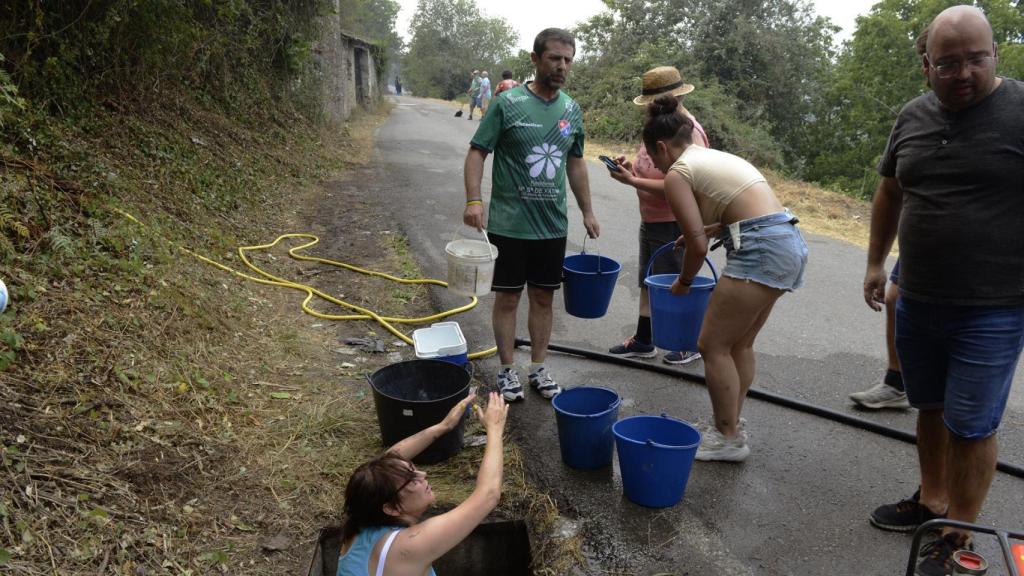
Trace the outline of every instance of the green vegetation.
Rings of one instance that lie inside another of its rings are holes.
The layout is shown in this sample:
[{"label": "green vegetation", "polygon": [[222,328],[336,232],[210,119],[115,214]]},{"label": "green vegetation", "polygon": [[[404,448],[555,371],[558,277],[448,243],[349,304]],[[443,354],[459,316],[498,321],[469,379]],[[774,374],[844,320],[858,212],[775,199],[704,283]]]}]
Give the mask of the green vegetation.
[{"label": "green vegetation", "polygon": [[[884,0],[875,5],[870,14],[858,19],[858,27],[853,37],[844,47],[830,73],[830,81],[821,98],[814,122],[809,124],[805,169],[801,175],[810,180],[834,186],[861,198],[871,198],[878,181],[875,166],[882,153],[896,115],[904,103],[927,90],[920,60],[916,53],[914,40],[940,11],[959,2],[947,0]],[[1019,3],[1005,0],[978,3],[990,18],[999,48],[997,74],[1024,80],[1024,10]]]},{"label": "green vegetation", "polygon": [[[289,389],[303,389],[308,379],[334,393],[337,376],[298,370],[297,363],[313,358],[308,336],[279,301],[180,253],[167,239],[237,267],[234,246],[260,242],[294,213],[295,195],[307,195],[307,186],[343,166],[350,131],[324,125],[312,49],[332,2],[106,0],[101,2],[59,3],[16,0],[0,4],[0,215],[0,275],[11,289],[12,303],[0,320],[0,471],[6,479],[0,492],[0,570],[24,574],[211,573],[259,550],[258,541],[271,526],[253,502],[286,502],[301,495],[306,515],[294,520],[311,530],[312,511],[337,507],[337,493],[320,489],[318,499],[304,497],[307,487],[337,481],[320,473],[299,475],[300,466],[273,468],[291,455],[286,439],[264,428],[259,416],[283,406],[262,378]],[[246,573],[291,572],[263,559]],[[145,229],[112,210],[125,209],[149,225]],[[281,459],[260,461],[270,445]]]},{"label": "green vegetation", "polygon": [[630,102],[640,91],[641,72],[658,65],[676,65],[698,89],[687,98],[686,105],[706,127],[714,146],[730,150],[771,168],[797,164],[796,152],[803,137],[804,120],[811,112],[832,57],[830,38],[833,28],[824,19],[815,18],[807,2],[786,0],[750,1],[700,0],[682,5],[671,0],[609,2],[609,10],[590,19],[576,30],[585,50],[579,54],[567,89],[578,99],[587,114],[587,132],[595,137],[637,140],[643,112]]},{"label": "green vegetation", "polygon": [[512,50],[518,40],[517,34],[504,19],[484,17],[473,0],[420,0],[410,26],[411,37],[403,65],[405,83],[413,93],[421,96],[453,99],[467,90],[474,69],[488,70],[494,86],[500,78],[500,71],[504,66],[522,68],[523,51],[513,59]]},{"label": "green vegetation", "polygon": [[[676,65],[697,89],[684,102],[707,129],[713,145],[748,158],[761,166],[779,169],[788,176],[838,188],[857,197],[870,198],[878,181],[873,170],[901,105],[926,89],[913,41],[933,17],[956,0],[882,0],[860,19],[854,36],[836,51],[830,38],[838,30],[826,19],[814,16],[807,0],[730,1],[726,0],[700,0],[683,5],[672,0],[619,0],[608,3],[608,10],[581,25],[576,31],[587,49],[579,55],[568,89],[586,110],[588,134],[598,138],[636,141],[643,115],[629,102],[639,91],[642,71],[658,65]],[[995,0],[978,3],[990,17],[1000,49],[999,73],[1020,78],[1024,72],[1024,12],[1016,1]]]}]

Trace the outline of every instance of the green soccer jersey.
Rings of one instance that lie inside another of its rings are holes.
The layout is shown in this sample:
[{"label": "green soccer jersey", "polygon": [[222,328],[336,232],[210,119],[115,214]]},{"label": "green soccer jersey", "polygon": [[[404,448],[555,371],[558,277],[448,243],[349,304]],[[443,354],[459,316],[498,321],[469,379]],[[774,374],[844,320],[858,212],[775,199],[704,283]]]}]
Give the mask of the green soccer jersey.
[{"label": "green soccer jersey", "polygon": [[562,90],[552,101],[545,101],[522,85],[501,93],[492,103],[471,141],[472,147],[493,153],[492,184],[488,221],[488,231],[504,236],[523,239],[543,239],[560,238],[567,236],[566,165],[569,155],[582,157],[584,145],[583,119],[580,106]]}]

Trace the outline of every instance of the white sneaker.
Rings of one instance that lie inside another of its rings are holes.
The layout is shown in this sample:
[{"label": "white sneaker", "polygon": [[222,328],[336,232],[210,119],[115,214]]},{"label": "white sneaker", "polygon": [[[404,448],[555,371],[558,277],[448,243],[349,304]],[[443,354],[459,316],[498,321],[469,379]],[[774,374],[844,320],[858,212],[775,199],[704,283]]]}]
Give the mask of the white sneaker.
[{"label": "white sneaker", "polygon": [[553,379],[548,371],[544,368],[540,368],[535,372],[528,375],[530,385],[534,388],[546,399],[550,399],[557,395],[562,391],[559,385]]},{"label": "white sneaker", "polygon": [[506,369],[499,372],[497,376],[497,386],[506,402],[515,402],[524,399],[525,395],[517,372],[513,369]]},{"label": "white sneaker", "polygon": [[716,461],[739,462],[745,460],[750,453],[743,431],[733,439],[728,439],[714,427],[710,427],[703,432],[702,442],[697,451],[695,458],[702,461]]},{"label": "white sneaker", "polygon": [[901,391],[888,385],[883,382],[879,383],[868,389],[860,392],[856,392],[849,395],[850,399],[860,406],[871,409],[893,408],[896,409],[909,409],[910,405],[905,391]]}]

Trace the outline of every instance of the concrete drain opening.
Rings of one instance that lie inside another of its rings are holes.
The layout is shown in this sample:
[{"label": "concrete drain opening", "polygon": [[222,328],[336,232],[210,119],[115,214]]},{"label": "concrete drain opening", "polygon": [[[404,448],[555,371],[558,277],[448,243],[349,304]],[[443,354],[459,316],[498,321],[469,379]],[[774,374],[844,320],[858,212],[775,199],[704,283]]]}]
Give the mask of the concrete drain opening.
[{"label": "concrete drain opening", "polygon": [[[525,522],[519,520],[507,521],[489,521],[479,525],[464,541],[432,564],[437,574],[458,575],[515,576],[528,576],[532,574],[530,567],[532,559],[528,532]],[[321,530],[309,569],[308,576],[337,576],[341,528],[330,527]]]}]

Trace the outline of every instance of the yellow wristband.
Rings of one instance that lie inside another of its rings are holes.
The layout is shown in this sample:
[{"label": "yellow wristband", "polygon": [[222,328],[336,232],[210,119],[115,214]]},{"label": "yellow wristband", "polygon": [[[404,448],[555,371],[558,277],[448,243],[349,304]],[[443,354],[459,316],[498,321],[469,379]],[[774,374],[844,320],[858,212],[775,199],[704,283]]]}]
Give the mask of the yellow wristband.
[{"label": "yellow wristband", "polygon": [[466,206],[478,205],[482,206],[483,204],[482,200],[477,199],[475,200],[470,200],[466,202]]}]

